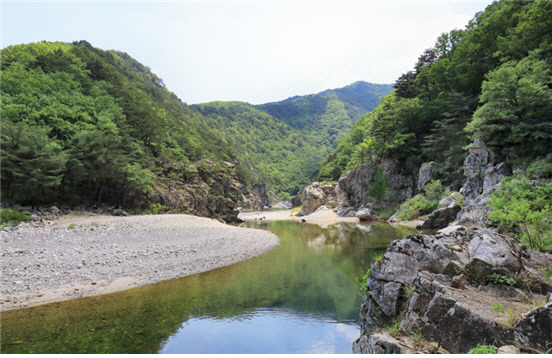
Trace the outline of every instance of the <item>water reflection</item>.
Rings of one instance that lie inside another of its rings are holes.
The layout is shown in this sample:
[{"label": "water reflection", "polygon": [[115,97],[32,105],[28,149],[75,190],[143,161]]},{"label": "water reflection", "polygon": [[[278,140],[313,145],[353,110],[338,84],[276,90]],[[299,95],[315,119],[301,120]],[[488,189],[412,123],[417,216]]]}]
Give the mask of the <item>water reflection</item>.
[{"label": "water reflection", "polygon": [[356,330],[361,298],[357,293],[358,280],[370,263],[370,258],[375,252],[384,250],[389,242],[412,233],[408,228],[395,229],[385,224],[367,225],[342,224],[323,229],[318,226],[291,222],[244,223],[244,226],[273,230],[280,238],[280,246],[260,257],[208,272],[113,294],[74,300],[2,313],[1,353],[207,353],[214,349],[219,353],[282,353],[332,351],[339,353],[350,353],[352,330]]},{"label": "water reflection", "polygon": [[351,342],[359,336],[359,330],[356,324],[338,323],[333,320],[322,316],[309,314],[302,314],[283,309],[268,308],[256,310],[253,312],[224,319],[217,319],[209,317],[193,318],[183,324],[177,333],[167,340],[159,353],[200,353],[221,354],[229,352],[239,354],[255,353],[260,354],[313,353],[324,354],[350,352],[351,348]]}]

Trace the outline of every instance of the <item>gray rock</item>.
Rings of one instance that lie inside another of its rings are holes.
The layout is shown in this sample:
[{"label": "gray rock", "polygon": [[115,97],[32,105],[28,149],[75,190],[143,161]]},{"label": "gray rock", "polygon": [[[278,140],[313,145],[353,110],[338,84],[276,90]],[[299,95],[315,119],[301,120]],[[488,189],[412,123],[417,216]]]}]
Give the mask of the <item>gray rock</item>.
[{"label": "gray rock", "polygon": [[418,174],[418,178],[416,190],[419,191],[424,188],[424,187],[428,182],[432,180],[432,173],[434,168],[434,164],[432,163],[424,163],[420,168]]},{"label": "gray rock", "polygon": [[463,201],[463,199],[462,195],[458,192],[454,192],[449,195],[443,198],[439,201],[438,208],[448,208],[456,206],[460,206]]},{"label": "gray rock", "polygon": [[[372,271],[367,280],[368,293],[361,307],[361,338],[355,342],[356,351],[365,353],[374,347],[373,341],[368,345],[369,337],[380,328],[400,318],[402,330],[421,331],[424,339],[436,342],[451,353],[465,353],[479,344],[490,344],[501,346],[514,343],[527,351],[541,352],[547,338],[552,336],[550,309],[552,302],[523,316],[520,324],[514,329],[504,324],[503,316],[490,309],[490,303],[497,302],[513,307],[531,299],[544,300],[549,288],[537,269],[552,260],[551,254],[532,252],[515,240],[486,229],[470,230],[460,226],[442,230],[436,235],[414,235],[391,243],[381,262],[372,264]],[[520,282],[531,282],[537,291],[527,292],[525,286],[515,287],[486,284],[486,276],[495,272],[514,278]],[[479,280],[486,285],[470,285],[472,280]]]},{"label": "gray rock", "polygon": [[356,211],[355,215],[359,220],[364,221],[377,221],[378,217],[376,213],[372,210],[364,207]]},{"label": "gray rock", "polygon": [[513,273],[517,273],[520,269],[520,258],[516,256],[512,253],[513,245],[508,239],[502,238],[498,235],[484,229],[479,229],[477,234],[472,238],[467,247],[470,260],[466,266],[466,270],[473,276],[480,276],[483,278],[495,272],[504,275],[509,276]]},{"label": "gray rock", "polygon": [[[362,164],[354,169],[342,175],[339,179],[336,191],[338,201],[340,207],[351,206],[355,207],[366,206],[376,203],[386,206],[392,206],[403,202],[407,199],[411,197],[415,187],[413,175],[407,175],[401,174],[401,167],[397,160],[389,159],[385,159],[378,163],[371,162]],[[370,189],[379,171],[381,172],[388,187],[382,198],[376,198],[371,195]]]},{"label": "gray rock", "polygon": [[488,216],[492,209],[487,206],[488,202],[490,198],[491,192],[499,188],[500,184],[497,184],[493,189],[486,191],[474,199],[470,200],[464,200],[464,209],[459,212],[456,218],[459,225],[465,226],[471,228],[479,227],[484,226],[488,226],[490,223]]},{"label": "gray rock", "polygon": [[552,302],[549,303],[541,307],[539,307],[523,315],[520,321],[515,328],[515,336],[516,340],[525,346],[536,350],[540,352],[550,352],[550,348],[552,347]]},{"label": "gray rock", "polygon": [[298,194],[298,196],[302,204],[302,208],[298,216],[303,216],[308,215],[314,212],[323,205],[330,205],[334,206],[338,204],[335,198],[335,191],[336,183],[329,183],[322,185],[318,182],[315,182],[301,189]]},{"label": "gray rock", "polygon": [[396,339],[392,337],[387,333],[374,333],[368,336],[364,335],[362,336],[353,343],[353,353],[360,354],[398,354],[411,353],[404,350],[401,346],[400,342]]},{"label": "gray rock", "polygon": [[298,196],[296,196],[291,199],[291,207],[298,207],[302,205],[301,200]]},{"label": "gray rock", "polygon": [[443,228],[447,226],[456,219],[457,214],[461,211],[461,207],[458,205],[454,205],[450,207],[440,208],[432,212],[424,222],[422,225],[422,229],[439,229]]},{"label": "gray rock", "polygon": [[469,281],[467,276],[463,274],[461,274],[457,276],[454,276],[451,283],[451,287],[456,288],[460,288],[460,289],[464,288],[469,285]]},{"label": "gray rock", "polygon": [[431,340],[438,342],[446,349],[454,353],[465,353],[479,344],[505,344],[513,340],[513,334],[508,328],[496,322],[478,314],[469,306],[459,302],[452,296],[438,292],[429,303],[426,310],[422,315],[422,321],[428,322],[422,328],[422,335]]},{"label": "gray rock", "polygon": [[507,176],[511,176],[512,174],[511,168],[505,163],[500,163],[495,166],[488,167],[485,171],[482,188],[483,192],[490,189],[501,182],[501,179]]},{"label": "gray rock", "polygon": [[55,216],[59,216],[61,213],[60,209],[55,206],[51,206],[48,210],[51,214],[51,215]]},{"label": "gray rock", "polygon": [[498,354],[520,354],[520,349],[513,345],[506,345],[498,348],[497,353]]},{"label": "gray rock", "polygon": [[125,211],[121,209],[115,209],[112,211],[112,215],[117,216],[128,216],[128,213]]}]

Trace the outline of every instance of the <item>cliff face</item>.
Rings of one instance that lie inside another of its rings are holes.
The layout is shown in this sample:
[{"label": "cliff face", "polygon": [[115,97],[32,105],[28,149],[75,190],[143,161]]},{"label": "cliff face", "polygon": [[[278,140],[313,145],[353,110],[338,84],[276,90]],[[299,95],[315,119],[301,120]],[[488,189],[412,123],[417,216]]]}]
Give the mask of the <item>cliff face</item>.
[{"label": "cliff face", "polygon": [[387,158],[378,163],[371,162],[363,164],[341,176],[338,181],[339,187],[340,207],[352,207],[357,208],[361,206],[395,206],[401,203],[414,194],[416,178],[413,174],[410,175],[401,173],[398,161]]},{"label": "cliff face", "polygon": [[172,177],[172,181],[165,181],[164,185],[156,186],[155,194],[150,197],[150,202],[159,203],[173,210],[188,212],[201,216],[211,217],[221,219],[227,222],[238,222],[239,207],[243,207],[255,210],[261,210],[269,204],[266,188],[262,184],[254,185],[250,190],[238,181],[233,164],[226,162],[219,164],[209,160],[204,160],[183,169],[175,165],[166,167],[165,177]]}]

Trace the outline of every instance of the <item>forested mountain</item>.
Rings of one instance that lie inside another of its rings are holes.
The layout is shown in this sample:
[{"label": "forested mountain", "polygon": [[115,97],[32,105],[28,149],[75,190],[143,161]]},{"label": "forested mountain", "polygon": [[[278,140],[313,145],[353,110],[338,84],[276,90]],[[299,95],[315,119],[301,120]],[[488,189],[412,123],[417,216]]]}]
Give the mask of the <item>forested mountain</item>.
[{"label": "forested mountain", "polygon": [[[333,139],[343,135],[357,118],[372,105],[362,103],[367,97],[373,105],[378,99],[364,95],[372,90],[369,84],[356,84],[349,88],[287,101],[296,106],[312,103],[311,108],[301,109],[301,120],[309,124],[301,130],[289,125],[286,121],[263,111],[263,107],[240,103],[214,103],[189,107],[164,86],[162,81],[146,67],[122,52],[100,50],[82,41],[73,43],[47,42],[13,46],[3,49],[1,54],[2,168],[2,202],[39,205],[55,202],[76,205],[105,203],[130,207],[142,206],[160,202],[180,210],[188,209],[195,213],[199,202],[211,208],[200,212],[207,215],[227,206],[241,205],[254,186],[265,185],[282,197],[290,196],[309,181],[321,161],[332,148]],[[328,128],[331,121],[340,122],[338,130]],[[211,198],[208,204],[203,202],[205,196]],[[225,203],[229,197],[235,204]],[[316,102],[319,95],[325,99]]]},{"label": "forested mountain", "polygon": [[383,84],[375,84],[359,81],[348,86],[337,89],[327,90],[317,94],[292,97],[283,101],[264,104],[257,107],[311,137],[316,142],[333,148],[337,143],[350,129],[355,122],[365,114],[374,109],[378,104],[380,97],[390,93],[393,85]]},{"label": "forested mountain", "polygon": [[163,86],[162,81],[147,68],[124,53],[100,50],[83,41],[78,43],[38,43],[9,47],[2,50],[2,108],[2,192],[4,201],[35,204],[55,201],[77,203],[109,202],[126,204],[128,196],[143,196],[159,183],[167,164],[177,162],[186,165],[204,158],[233,161],[236,155],[232,148],[207,127],[201,116],[184,104]]},{"label": "forested mountain", "polygon": [[391,85],[380,85],[363,82],[358,82],[340,89],[327,90],[318,94],[294,97],[283,101],[254,106],[246,103],[238,102],[215,102],[191,106],[203,115],[212,129],[240,154],[240,158],[250,168],[249,173],[255,181],[265,183],[281,198],[287,198],[311,181],[322,161],[335,146],[338,140],[346,135],[352,126],[361,116],[374,108],[382,95],[391,92]]},{"label": "forested mountain", "polygon": [[349,134],[326,159],[319,173],[319,178],[335,180],[343,173],[362,163],[377,162],[385,158],[399,159],[403,172],[415,172],[423,162],[435,162],[441,179],[447,184],[458,184],[468,144],[475,138],[481,138],[497,156],[496,160],[518,165],[543,157],[552,163],[552,1],[501,1],[489,5],[485,11],[477,14],[463,30],[453,30],[440,36],[433,47],[425,51],[419,58],[414,70],[404,74],[396,81],[393,92],[383,97],[378,107],[358,121]]}]

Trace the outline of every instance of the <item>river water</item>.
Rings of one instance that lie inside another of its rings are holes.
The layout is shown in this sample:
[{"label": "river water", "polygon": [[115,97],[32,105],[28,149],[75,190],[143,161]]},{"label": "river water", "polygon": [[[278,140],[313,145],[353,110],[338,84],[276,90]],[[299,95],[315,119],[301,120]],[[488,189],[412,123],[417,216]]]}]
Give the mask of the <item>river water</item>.
[{"label": "river water", "polygon": [[395,228],[387,224],[339,224],[325,228],[315,225],[292,222],[247,222],[241,226],[270,230],[280,237],[280,246],[259,257],[208,272],[106,295],[79,299],[6,312],[1,314],[1,353],[351,353],[352,341],[359,336],[359,311],[362,298],[359,293],[360,278],[369,266],[373,255],[384,250],[391,241],[415,233],[413,229],[403,227]]}]

